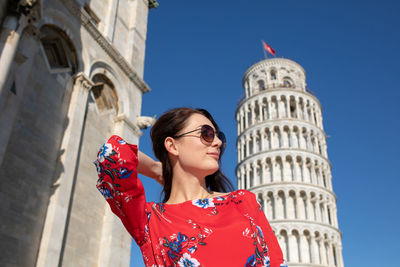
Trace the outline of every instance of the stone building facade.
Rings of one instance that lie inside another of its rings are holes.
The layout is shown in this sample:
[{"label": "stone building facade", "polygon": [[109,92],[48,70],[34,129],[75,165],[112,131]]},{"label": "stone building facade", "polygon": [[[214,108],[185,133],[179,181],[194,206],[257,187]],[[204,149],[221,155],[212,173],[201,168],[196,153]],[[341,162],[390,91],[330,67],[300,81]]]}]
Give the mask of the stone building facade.
[{"label": "stone building facade", "polygon": [[148,10],[158,4],[154,0],[0,0],[0,211],[0,266],[36,266],[40,267],[69,266],[129,266],[131,238],[95,188],[97,177],[93,161],[101,144],[112,134],[123,135],[130,143],[137,143],[141,134],[140,127],[148,127],[149,119],[140,116],[142,94],[150,90],[143,77]]},{"label": "stone building facade", "polygon": [[307,89],[305,71],[300,65],[293,61],[281,58],[274,58],[261,61],[248,68],[243,78],[243,86],[245,90],[245,96],[236,109],[236,117],[238,128],[237,148],[238,154],[237,176],[238,188],[247,189],[256,194],[276,235],[289,266],[306,267],[343,267],[341,235],[338,225],[336,203],[336,196],[333,191],[332,184],[331,167],[327,153],[326,136],[323,128],[321,106],[317,98]]}]

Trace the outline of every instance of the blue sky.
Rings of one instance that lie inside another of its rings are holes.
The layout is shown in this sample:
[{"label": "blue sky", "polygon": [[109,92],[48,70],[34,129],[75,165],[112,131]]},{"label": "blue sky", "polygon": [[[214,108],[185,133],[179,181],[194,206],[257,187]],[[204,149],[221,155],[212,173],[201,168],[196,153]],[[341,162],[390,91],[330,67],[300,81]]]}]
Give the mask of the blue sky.
[{"label": "blue sky", "polygon": [[[307,75],[307,84],[321,102],[325,132],[328,136],[328,155],[332,165],[333,187],[337,197],[339,227],[343,234],[343,252],[345,265],[353,267],[400,266],[400,261],[398,256],[400,231],[398,224],[400,219],[399,196],[400,177],[399,170],[400,162],[399,149],[400,113],[399,109],[400,87],[398,70],[400,39],[400,1],[287,0],[273,1],[265,0],[243,1],[236,0],[170,1],[159,0],[159,8],[150,10],[149,17],[144,79],[153,90],[143,96],[142,115],[159,117],[166,109],[181,106],[201,107],[208,109],[227,135],[228,147],[224,156],[222,169],[236,186],[234,169],[237,163],[235,145],[236,135],[235,110],[243,91],[241,80],[246,69],[263,58],[261,43],[262,38],[277,51],[277,56],[292,59],[303,66]],[[148,201],[159,201],[160,186],[146,177],[140,177],[144,183]],[[145,130],[139,145],[141,150],[152,156],[149,130]],[[131,266],[144,266],[138,247],[133,245]]]}]

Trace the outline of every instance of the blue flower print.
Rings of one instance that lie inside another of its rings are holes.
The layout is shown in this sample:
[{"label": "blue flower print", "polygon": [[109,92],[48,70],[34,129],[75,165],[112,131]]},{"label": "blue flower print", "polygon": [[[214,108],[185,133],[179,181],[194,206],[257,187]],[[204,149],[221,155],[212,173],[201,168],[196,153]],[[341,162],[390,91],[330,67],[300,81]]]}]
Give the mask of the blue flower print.
[{"label": "blue flower print", "polygon": [[201,264],[197,261],[197,259],[191,257],[190,254],[186,253],[185,252],[178,262],[179,266],[182,267],[197,267]]},{"label": "blue flower print", "polygon": [[[264,254],[263,262],[264,266],[262,267],[270,267],[270,260],[269,256],[265,255]],[[279,267],[284,267],[282,265]]]},{"label": "blue flower print", "polygon": [[175,262],[180,256],[182,252],[183,248],[183,243],[188,241],[188,237],[186,235],[182,234],[179,232],[175,240],[171,241],[167,241],[169,240],[166,238],[163,239],[166,241],[163,245],[169,248],[168,252],[167,252],[169,257]]},{"label": "blue flower print", "polygon": [[126,142],[125,141],[121,139],[122,140],[118,140],[118,143],[122,145],[126,144]]},{"label": "blue flower print", "polygon": [[99,162],[103,162],[106,156],[107,158],[112,152],[112,145],[109,143],[104,143],[100,149],[98,155],[97,159]]},{"label": "blue flower print", "polygon": [[105,199],[112,199],[113,197],[109,189],[105,187],[99,187],[98,189]]},{"label": "blue flower print", "polygon": [[197,247],[195,246],[191,246],[193,247],[188,248],[188,250],[192,255],[197,249]]},{"label": "blue flower print", "polygon": [[213,204],[213,199],[211,198],[207,199],[197,199],[192,201],[192,204],[198,207],[205,209],[211,207],[215,207],[214,202]]},{"label": "blue flower print", "polygon": [[261,238],[264,239],[263,233],[260,227],[257,225],[256,227]]},{"label": "blue flower print", "polygon": [[182,243],[187,241],[187,237],[186,235],[182,235],[179,231],[177,238],[177,240],[171,242],[170,245],[170,249],[175,253],[180,253],[182,249]]},{"label": "blue flower print", "polygon": [[119,178],[121,179],[125,179],[130,177],[133,171],[134,170],[129,171],[127,168],[123,167],[122,166],[119,170],[120,177]]},{"label": "blue flower print", "polygon": [[256,262],[256,259],[254,254],[250,256],[247,261],[245,265],[245,267],[248,267],[255,266]]}]

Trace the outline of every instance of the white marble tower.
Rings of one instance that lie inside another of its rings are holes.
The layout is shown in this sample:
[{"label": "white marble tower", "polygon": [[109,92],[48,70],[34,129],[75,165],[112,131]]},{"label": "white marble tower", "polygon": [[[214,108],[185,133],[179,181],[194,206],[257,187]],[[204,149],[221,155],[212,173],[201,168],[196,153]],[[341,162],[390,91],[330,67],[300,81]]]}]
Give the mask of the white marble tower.
[{"label": "white marble tower", "polygon": [[243,86],[245,90],[245,98],[239,103],[236,113],[238,129],[237,147],[238,155],[238,164],[236,170],[239,189],[247,189],[256,194],[276,235],[289,266],[298,267],[312,266],[325,267],[343,267],[341,233],[338,227],[336,200],[331,181],[331,167],[327,154],[326,136],[323,128],[321,106],[318,100],[306,87],[306,78],[304,69],[294,61],[282,58],[274,58],[260,61],[249,68],[243,78]]}]

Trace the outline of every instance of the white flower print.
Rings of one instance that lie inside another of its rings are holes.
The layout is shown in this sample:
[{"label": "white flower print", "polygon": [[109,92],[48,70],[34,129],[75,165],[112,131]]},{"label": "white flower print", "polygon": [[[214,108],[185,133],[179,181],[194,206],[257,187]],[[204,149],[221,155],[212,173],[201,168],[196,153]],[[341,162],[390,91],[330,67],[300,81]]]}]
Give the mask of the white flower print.
[{"label": "white flower print", "polygon": [[105,158],[105,157],[109,156],[112,152],[112,145],[109,143],[104,143],[102,147],[100,148],[97,159],[99,162],[103,162]]},{"label": "white flower print", "polygon": [[209,199],[197,199],[192,201],[192,204],[198,207],[205,209],[211,207],[215,207],[214,203],[212,198],[207,198]]},{"label": "white flower print", "polygon": [[182,267],[198,267],[200,264],[196,259],[191,257],[190,254],[186,253],[185,252],[178,262],[179,266]]},{"label": "white flower print", "polygon": [[270,260],[269,256],[265,255],[264,254],[263,263],[264,264],[263,267],[270,267]]}]

